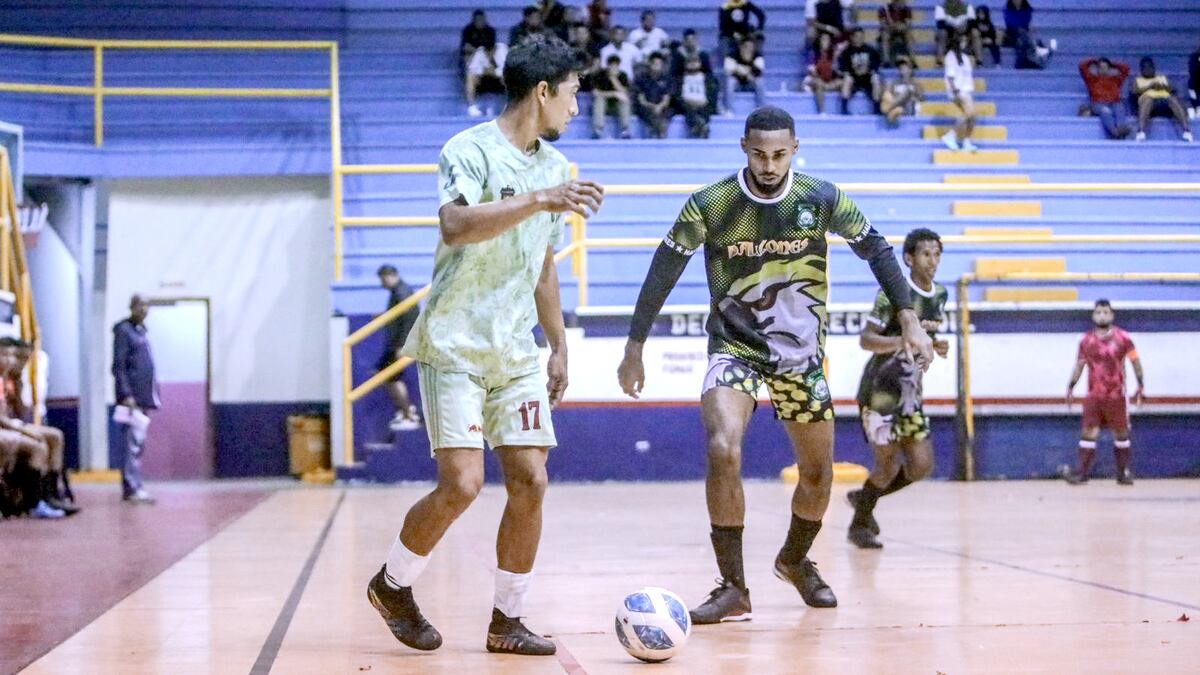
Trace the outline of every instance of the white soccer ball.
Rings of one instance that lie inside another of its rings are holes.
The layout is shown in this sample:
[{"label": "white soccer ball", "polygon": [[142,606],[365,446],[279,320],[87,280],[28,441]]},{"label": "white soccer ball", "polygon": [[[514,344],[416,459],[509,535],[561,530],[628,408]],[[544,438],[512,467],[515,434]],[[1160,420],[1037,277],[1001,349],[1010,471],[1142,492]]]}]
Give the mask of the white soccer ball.
[{"label": "white soccer ball", "polygon": [[660,662],[669,659],[681,650],[685,644],[691,629],[691,620],[687,607],[677,595],[665,589],[654,587],[645,587],[627,595],[617,610],[615,622],[615,630],[618,640],[630,655],[645,662]]}]

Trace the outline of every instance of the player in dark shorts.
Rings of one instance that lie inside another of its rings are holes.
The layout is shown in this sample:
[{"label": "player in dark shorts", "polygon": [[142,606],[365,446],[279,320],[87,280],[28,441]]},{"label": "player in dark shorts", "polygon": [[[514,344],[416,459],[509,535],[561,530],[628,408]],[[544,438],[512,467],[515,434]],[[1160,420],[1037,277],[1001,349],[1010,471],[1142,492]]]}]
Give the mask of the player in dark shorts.
[{"label": "player in dark shorts", "polygon": [[[875,459],[871,474],[860,489],[850,491],[846,496],[856,511],[848,532],[848,539],[860,548],[875,549],[883,547],[876,538],[879,528],[873,514],[877,500],[927,476],[934,466],[929,423],[922,406],[922,373],[903,350],[900,325],[892,305],[886,294],[880,291],[860,337],[860,347],[873,353],[864,369],[857,397],[865,438],[872,448]],[[923,327],[933,339],[933,350],[944,359],[948,355],[949,343],[933,336],[941,323],[948,294],[947,289],[934,281],[943,248],[939,234],[921,227],[906,235],[903,247],[903,258],[910,271],[908,282],[913,295],[913,307]]]},{"label": "player in dark shorts", "polygon": [[1138,386],[1133,397],[1135,405],[1141,405],[1144,398],[1144,380],[1142,367],[1134,345],[1128,334],[1113,324],[1114,312],[1108,300],[1096,300],[1092,315],[1094,329],[1085,334],[1081,340],[1076,364],[1069,383],[1066,397],[1068,409],[1074,400],[1074,388],[1086,367],[1088,371],[1088,393],[1083,403],[1081,436],[1078,449],[1079,465],[1076,472],[1064,471],[1063,476],[1069,484],[1078,485],[1087,483],[1095,456],[1097,440],[1101,429],[1106,428],[1112,430],[1117,468],[1117,482],[1122,485],[1132,485],[1130,426],[1126,400],[1124,360],[1128,359],[1132,364]]},{"label": "player in dark shorts", "polygon": [[800,476],[791,501],[791,526],[773,569],[777,576],[795,587],[810,607],[836,607],[836,597],[807,556],[828,505],[832,478],[833,408],[823,368],[827,288],[827,232],[843,236],[856,254],[867,262],[898,313],[905,349],[924,367],[933,357],[931,342],[912,307],[911,292],[890,246],[852,201],[834,184],[791,170],[797,143],[793,118],[783,109],[769,106],[757,109],[747,118],[742,146],[748,158],[747,167],[692,194],[673,227],[656,252],[638,299],[618,376],[623,391],[636,399],[645,381],[642,351],[653,322],[693,254],[703,245],[711,300],[707,329],[710,361],[702,392],[702,415],[707,437],[707,502],[711,525],[711,539],[722,579],[704,603],[693,610],[692,619],[697,624],[750,619],[751,606],[743,569],[742,540],[745,506],[740,474],[742,438],[756,405],[756,393],[763,384],[793,446]]}]

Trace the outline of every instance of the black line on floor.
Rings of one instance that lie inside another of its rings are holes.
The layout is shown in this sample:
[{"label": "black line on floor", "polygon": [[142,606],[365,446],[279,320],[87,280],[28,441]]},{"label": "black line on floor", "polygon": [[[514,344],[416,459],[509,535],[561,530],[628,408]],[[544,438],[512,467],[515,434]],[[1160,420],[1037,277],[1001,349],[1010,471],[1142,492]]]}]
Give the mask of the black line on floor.
[{"label": "black line on floor", "polygon": [[1200,606],[1190,604],[1170,599],[1138,592],[1109,585],[1056,573],[1044,571],[1015,564],[960,552],[888,537],[887,541],[892,541],[916,548],[940,553],[978,562],[999,566],[1040,576],[1074,583],[1185,609],[1200,611]]},{"label": "black line on floor", "polygon": [[270,671],[311,576],[316,562],[325,543],[334,521],[346,496],[346,491],[342,491],[311,551],[286,601],[281,609],[273,627],[262,647],[254,665],[250,671],[251,675],[267,675]]}]

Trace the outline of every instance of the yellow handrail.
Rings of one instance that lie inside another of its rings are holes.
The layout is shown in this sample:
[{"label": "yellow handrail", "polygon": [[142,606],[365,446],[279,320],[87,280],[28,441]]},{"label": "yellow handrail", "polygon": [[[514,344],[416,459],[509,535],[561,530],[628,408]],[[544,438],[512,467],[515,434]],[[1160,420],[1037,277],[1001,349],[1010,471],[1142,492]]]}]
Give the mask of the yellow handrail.
[{"label": "yellow handrail", "polygon": [[1106,281],[1111,282],[1152,282],[1175,283],[1200,282],[1200,273],[1088,272],[1009,272],[989,275],[980,275],[973,273],[965,273],[957,280],[958,323],[961,369],[963,377],[959,396],[963,405],[962,410],[965,435],[962,451],[964,459],[964,479],[974,480],[974,412],[970,381],[970,316],[968,286],[973,282],[1037,281],[1046,282]]},{"label": "yellow handrail", "polygon": [[0,227],[3,231],[0,235],[0,287],[15,294],[14,310],[19,317],[22,338],[31,344],[33,357],[29,362],[33,420],[36,425],[42,423],[39,403],[44,392],[38,391],[38,354],[41,348],[40,331],[32,296],[31,283],[20,226],[13,173],[6,148],[0,147]]}]

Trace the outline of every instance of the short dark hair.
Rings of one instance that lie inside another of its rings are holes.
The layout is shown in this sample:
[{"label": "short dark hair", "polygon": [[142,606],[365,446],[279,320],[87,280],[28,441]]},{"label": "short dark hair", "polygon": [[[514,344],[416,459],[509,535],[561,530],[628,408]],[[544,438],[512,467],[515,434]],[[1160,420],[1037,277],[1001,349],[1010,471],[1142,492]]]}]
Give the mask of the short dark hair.
[{"label": "short dark hair", "polygon": [[503,71],[503,79],[509,101],[516,102],[523,100],[543,81],[549,85],[551,93],[557,93],[558,86],[570,76],[577,68],[573,52],[564,42],[555,37],[534,36],[523,41],[509,51]]},{"label": "short dark hair", "polygon": [[610,54],[606,61],[606,65],[615,63],[620,64],[621,60],[620,56],[616,54]]},{"label": "short dark hair", "polygon": [[646,9],[648,10],[644,10],[641,14],[641,18],[643,19],[649,16],[656,16],[656,14],[654,10]]},{"label": "short dark hair", "polygon": [[1155,64],[1153,59],[1149,56],[1144,56],[1139,62],[1139,67],[1143,66],[1148,65],[1154,66]]},{"label": "short dark hair", "polygon": [[851,35],[858,33],[864,33],[864,29],[860,26],[856,25],[852,25],[854,26],[849,27],[847,31],[848,34]]},{"label": "short dark hair", "polygon": [[1095,300],[1094,308],[1105,307],[1111,310],[1112,306],[1109,300],[1104,298]]},{"label": "short dark hair", "polygon": [[943,244],[939,234],[928,228],[916,228],[907,234],[904,241],[902,250],[904,255],[914,255],[920,242],[925,241],[932,241],[937,243],[939,252],[943,251]]},{"label": "short dark hair", "polygon": [[615,31],[619,30],[628,32],[628,30],[625,26],[621,25],[616,25],[611,28],[611,30],[615,32]]},{"label": "short dark hair", "polygon": [[794,119],[787,111],[775,106],[768,105],[756,109],[746,119],[744,131],[744,135],[748,136],[751,130],[772,131],[786,129],[795,137],[795,126]]},{"label": "short dark hair", "polygon": [[683,31],[683,37],[693,36],[697,34],[694,28],[688,28]]},{"label": "short dark hair", "polygon": [[1114,63],[1107,57],[1100,57],[1096,62],[1099,63],[1106,64],[1111,67]]},{"label": "short dark hair", "polygon": [[529,16],[533,14],[539,14],[540,12],[539,7],[532,5],[530,5],[523,8],[522,14],[523,18]]},{"label": "short dark hair", "polygon": [[473,18],[481,16],[485,16],[485,10],[481,9],[477,9],[473,11],[472,16]]},{"label": "short dark hair", "polygon": [[665,56],[660,52],[653,52],[648,58],[649,62],[656,59],[665,62]]},{"label": "short dark hair", "polygon": [[385,263],[380,266],[377,271],[377,276],[382,276],[386,274],[393,275],[398,275],[398,269],[394,265]]}]

